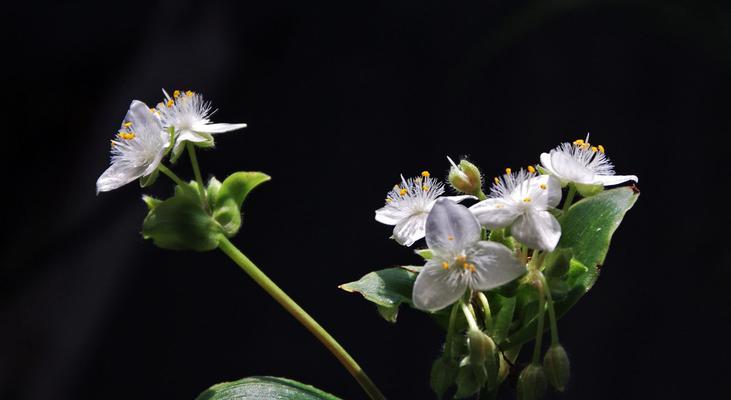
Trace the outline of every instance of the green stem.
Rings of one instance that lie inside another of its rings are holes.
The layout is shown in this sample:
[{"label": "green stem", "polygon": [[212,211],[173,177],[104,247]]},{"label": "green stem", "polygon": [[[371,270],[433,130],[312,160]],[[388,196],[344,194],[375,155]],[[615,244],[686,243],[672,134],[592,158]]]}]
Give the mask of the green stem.
[{"label": "green stem", "polygon": [[195,178],[199,188],[199,195],[202,203],[207,209],[209,208],[206,196],[205,187],[202,178],[195,150],[195,146],[191,142],[187,142],[186,145],[188,153],[190,157],[191,164],[194,172]]},{"label": "green stem", "polygon": [[550,288],[545,278],[541,272],[541,277],[542,283],[545,288],[547,303],[551,332],[551,341],[552,345],[558,345],[559,343],[557,320],[554,308],[554,303],[551,295]]},{"label": "green stem", "polygon": [[487,298],[484,293],[478,292],[477,296],[480,302],[483,309],[485,322],[485,328],[488,334],[492,335],[493,331],[493,324],[490,306]]},{"label": "green stem", "polygon": [[452,307],[450,314],[447,332],[445,348],[445,353],[450,360],[453,358],[452,349],[453,351],[453,344],[452,344],[456,326],[456,321],[459,309],[460,309],[459,302],[456,302]]},{"label": "green stem", "polygon": [[327,331],[268,277],[247,257],[233,244],[223,236],[219,243],[219,248],[228,256],[262,288],[271,296],[321,342],[341,363],[358,382],[372,400],[385,400],[384,396],[353,358],[347,352]]},{"label": "green stem", "polygon": [[484,192],[483,192],[481,188],[480,188],[478,193],[476,193],[476,197],[477,196],[479,201],[481,201],[487,199],[487,197]]},{"label": "green stem", "polygon": [[472,329],[479,330],[479,328],[472,312],[467,305],[463,301],[459,301],[463,312],[470,328]]},{"label": "green stem", "polygon": [[573,183],[569,183],[569,190],[566,197],[564,201],[563,210],[562,208],[563,214],[564,214],[568,211],[573,202],[576,192],[576,187]]},{"label": "green stem", "polygon": [[171,170],[167,167],[161,163],[158,167],[159,171],[166,175],[184,190],[189,190],[192,194],[197,196],[198,194],[189,184],[185,182],[180,178]]},{"label": "green stem", "polygon": [[544,325],[545,303],[544,286],[542,282],[539,282],[538,288],[539,296],[538,320],[536,336],[534,350],[532,360],[532,364],[539,364],[540,356],[542,345],[542,341]]}]

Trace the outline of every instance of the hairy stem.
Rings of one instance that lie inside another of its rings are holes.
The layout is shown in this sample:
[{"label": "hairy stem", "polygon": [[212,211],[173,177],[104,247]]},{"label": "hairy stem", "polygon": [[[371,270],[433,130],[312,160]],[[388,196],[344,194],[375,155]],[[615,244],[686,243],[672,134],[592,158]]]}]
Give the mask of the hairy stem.
[{"label": "hairy stem", "polygon": [[269,278],[247,257],[225,237],[220,239],[219,248],[228,256],[262,288],[321,342],[341,363],[356,380],[372,400],[385,400],[384,396],[353,358],[347,352],[325,329]]}]

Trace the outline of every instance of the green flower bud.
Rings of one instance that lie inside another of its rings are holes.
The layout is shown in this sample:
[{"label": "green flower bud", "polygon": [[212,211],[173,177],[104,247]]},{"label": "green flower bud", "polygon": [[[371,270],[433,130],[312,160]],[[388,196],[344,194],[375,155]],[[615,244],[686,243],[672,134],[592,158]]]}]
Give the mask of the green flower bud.
[{"label": "green flower bud", "polygon": [[439,399],[442,398],[450,386],[452,386],[455,382],[459,368],[456,362],[450,359],[445,355],[439,358],[432,364],[430,383],[431,383],[431,387]]},{"label": "green flower bud", "polygon": [[467,334],[468,355],[461,361],[457,381],[458,388],[456,397],[466,397],[478,392],[486,385],[491,390],[497,388],[498,375],[499,371],[499,360],[496,345],[490,336],[476,329],[470,329]]},{"label": "green flower bud", "polygon": [[530,364],[522,371],[518,379],[517,396],[518,400],[537,400],[543,397],[547,389],[547,381],[546,376],[541,365],[535,364]]},{"label": "green flower bud", "polygon": [[477,196],[482,193],[482,179],[479,169],[475,165],[464,159],[457,165],[450,159],[449,159],[452,164],[448,177],[448,179],[453,188],[460,192],[471,195]]},{"label": "green flower bud", "polygon": [[572,254],[571,249],[556,249],[553,253],[549,255],[545,261],[545,275],[548,277],[562,277],[569,271]]},{"label": "green flower bud", "polygon": [[546,353],[543,362],[544,367],[548,382],[556,389],[561,392],[565,389],[570,377],[570,365],[569,360],[564,348],[559,344],[550,347]]}]

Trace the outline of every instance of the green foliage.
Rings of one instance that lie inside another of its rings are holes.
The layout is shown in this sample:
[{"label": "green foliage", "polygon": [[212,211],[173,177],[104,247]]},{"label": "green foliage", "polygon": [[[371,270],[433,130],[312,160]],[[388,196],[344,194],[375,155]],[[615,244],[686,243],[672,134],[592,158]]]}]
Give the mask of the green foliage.
[{"label": "green foliage", "polygon": [[403,303],[411,304],[411,294],[415,278],[419,267],[415,267],[405,268],[391,268],[372,272],[364,276],[358,281],[348,283],[338,286],[342,289],[349,292],[356,292],[361,294],[368,300],[378,305],[378,309],[381,315],[390,322],[396,322],[396,318],[399,306]]},{"label": "green foliage", "polygon": [[457,362],[451,359],[445,354],[444,354],[434,362],[432,366],[430,380],[431,387],[439,399],[443,398],[446,392],[456,381],[459,367]]},{"label": "green foliage", "polygon": [[147,196],[142,197],[148,208],[149,212],[143,223],[142,232],[144,238],[152,240],[158,247],[175,250],[209,251],[217,248],[221,237],[233,237],[241,227],[241,207],[245,198],[253,188],[270,179],[267,175],[259,172],[235,172],[221,183],[213,177],[204,191],[206,198],[206,204],[202,203],[197,183],[192,182],[184,186],[176,185],[173,196],[165,200],[160,200]]},{"label": "green foliage", "polygon": [[259,400],[263,399],[274,400],[340,400],[339,398],[309,385],[283,378],[263,376],[254,376],[231,382],[219,383],[206,390],[199,395],[195,400]]}]

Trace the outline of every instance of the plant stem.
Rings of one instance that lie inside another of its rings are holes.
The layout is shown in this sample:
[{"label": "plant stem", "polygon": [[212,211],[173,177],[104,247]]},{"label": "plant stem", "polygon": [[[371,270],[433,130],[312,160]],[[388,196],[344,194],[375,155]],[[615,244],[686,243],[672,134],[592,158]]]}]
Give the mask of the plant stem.
[{"label": "plant stem", "polygon": [[479,326],[477,324],[472,312],[466,304],[462,301],[460,301],[460,303],[462,310],[471,329],[479,330]]},{"label": "plant stem", "polygon": [[477,196],[479,201],[481,201],[487,199],[487,197],[484,193],[480,187],[478,194],[477,192],[476,196]]},{"label": "plant stem", "polygon": [[489,303],[487,298],[484,293],[478,292],[477,296],[480,302],[484,312],[485,328],[487,330],[488,334],[492,335],[493,331],[493,327],[491,311]]},{"label": "plant stem", "polygon": [[255,282],[271,296],[309,331],[332,353],[358,382],[372,400],[385,400],[384,396],[353,358],[347,352],[327,331],[268,277],[247,257],[234,245],[226,237],[220,239],[219,248],[250,276]]},{"label": "plant stem", "polygon": [[548,284],[545,278],[541,272],[542,282],[545,288],[547,303],[551,332],[551,345],[558,345],[559,342],[556,313],[555,315],[554,305]]},{"label": "plant stem", "polygon": [[542,341],[544,325],[545,303],[544,286],[542,282],[539,282],[538,288],[539,296],[538,320],[536,337],[532,361],[533,364],[539,364],[540,356],[542,345]]},{"label": "plant stem", "polygon": [[456,302],[452,307],[450,314],[448,327],[447,332],[445,348],[445,353],[450,360],[451,360],[453,356],[452,353],[453,345],[452,345],[456,323],[457,315],[460,308],[460,302]]},{"label": "plant stem", "polygon": [[189,184],[185,182],[180,178],[171,170],[167,167],[161,163],[158,167],[159,171],[160,171],[167,176],[172,180],[179,186],[184,190],[189,190],[194,195],[199,195]]},{"label": "plant stem", "polygon": [[194,172],[195,178],[199,188],[199,195],[202,203],[208,210],[209,208],[206,196],[205,187],[202,178],[195,150],[195,146],[191,142],[187,142],[186,145],[188,153],[190,157],[191,164]]},{"label": "plant stem", "polygon": [[572,183],[570,184],[569,185],[569,190],[566,197],[564,201],[563,209],[562,210],[562,211],[564,215],[568,210],[572,204],[576,193],[576,186]]}]

